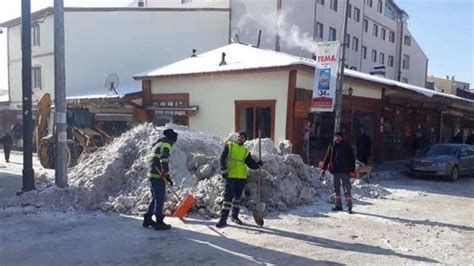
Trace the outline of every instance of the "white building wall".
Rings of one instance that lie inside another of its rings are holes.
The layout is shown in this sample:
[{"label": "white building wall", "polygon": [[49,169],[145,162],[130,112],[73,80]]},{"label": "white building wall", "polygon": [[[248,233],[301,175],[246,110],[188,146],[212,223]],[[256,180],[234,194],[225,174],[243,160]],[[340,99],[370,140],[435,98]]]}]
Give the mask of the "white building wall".
[{"label": "white building wall", "polygon": [[192,49],[197,49],[198,54],[228,44],[229,12],[225,11],[144,11],[86,12],[67,12],[65,18],[67,31],[66,36],[66,60],[67,68],[66,73],[69,95],[102,94],[107,92],[103,86],[108,73],[117,73],[121,79],[118,91],[138,91],[141,87],[139,82],[134,81],[132,76],[144,70],[163,66],[188,57],[192,54]]},{"label": "white building wall", "polygon": [[[90,11],[65,11],[65,17],[66,87],[68,96],[77,96],[109,93],[104,87],[106,77],[111,73],[117,73],[120,78],[119,93],[124,93],[141,90],[141,84],[133,79],[133,75],[147,69],[151,69],[175,62],[191,55],[192,49],[196,49],[200,53],[228,44],[229,32],[229,10],[214,11],[198,10],[170,10],[145,10]],[[50,92],[54,98],[53,16],[49,16],[40,24],[41,40],[41,47],[33,47],[33,66],[40,65],[42,69],[43,92]],[[20,26],[15,26],[9,32],[10,84],[11,102],[21,102],[21,43]]]},{"label": "white building wall", "polygon": [[[413,36],[411,34],[408,29],[405,28],[404,35],[410,36],[411,40],[411,45],[409,46],[403,44],[403,48],[402,53],[410,56],[410,64],[408,70],[402,69],[402,77],[408,78],[408,83],[423,87],[425,87],[426,80],[427,74],[426,69],[427,61],[426,63],[427,58]],[[403,60],[403,54],[401,59]]]},{"label": "white building wall", "polygon": [[199,110],[196,116],[190,117],[189,126],[194,129],[205,133],[214,134],[221,137],[226,137],[230,133],[235,131],[235,100],[276,100],[275,111],[275,139],[276,143],[285,139],[289,72],[286,71],[235,75],[218,75],[210,77],[175,77],[156,79],[152,81],[152,94],[165,93],[189,93],[190,97],[190,105],[199,105]]},{"label": "white building wall", "polygon": [[[32,67],[41,67],[42,89],[33,89],[33,101],[37,101],[43,92],[54,92],[54,21],[53,16],[48,16],[43,19],[33,22],[31,25],[38,24],[40,29],[40,46],[32,46]],[[21,34],[21,25],[12,27],[8,29],[8,56],[9,78],[10,101],[16,103],[21,103],[22,93],[22,63]]]}]

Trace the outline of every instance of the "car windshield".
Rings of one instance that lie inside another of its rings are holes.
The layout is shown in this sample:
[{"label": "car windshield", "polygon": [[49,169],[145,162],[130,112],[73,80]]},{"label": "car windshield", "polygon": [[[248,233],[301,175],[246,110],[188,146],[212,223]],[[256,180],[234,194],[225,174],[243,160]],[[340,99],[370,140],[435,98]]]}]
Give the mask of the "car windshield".
[{"label": "car windshield", "polygon": [[458,148],[457,146],[447,145],[434,145],[427,149],[427,150],[425,153],[426,156],[441,155],[455,155]]}]

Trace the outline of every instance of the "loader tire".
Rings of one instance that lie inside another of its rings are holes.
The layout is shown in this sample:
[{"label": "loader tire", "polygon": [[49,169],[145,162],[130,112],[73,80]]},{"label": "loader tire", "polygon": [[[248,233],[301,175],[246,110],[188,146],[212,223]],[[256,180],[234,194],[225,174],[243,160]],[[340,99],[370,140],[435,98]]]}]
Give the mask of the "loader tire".
[{"label": "loader tire", "polygon": [[39,149],[38,151],[38,155],[41,165],[45,168],[50,169],[54,169],[55,165],[55,147],[54,143],[51,138],[45,138],[40,141]]},{"label": "loader tire", "polygon": [[76,141],[72,140],[68,140],[67,144],[68,148],[68,167],[73,167],[76,165],[77,165],[79,158],[82,153],[83,149],[82,145]]}]

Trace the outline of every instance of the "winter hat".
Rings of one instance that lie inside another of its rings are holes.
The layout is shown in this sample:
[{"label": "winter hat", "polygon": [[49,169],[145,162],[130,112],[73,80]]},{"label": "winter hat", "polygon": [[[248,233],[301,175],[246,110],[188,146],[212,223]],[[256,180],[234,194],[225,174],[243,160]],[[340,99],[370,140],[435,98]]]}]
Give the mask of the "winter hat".
[{"label": "winter hat", "polygon": [[170,141],[175,142],[177,141],[177,138],[178,134],[172,129],[167,129],[163,131],[164,136],[170,140]]}]

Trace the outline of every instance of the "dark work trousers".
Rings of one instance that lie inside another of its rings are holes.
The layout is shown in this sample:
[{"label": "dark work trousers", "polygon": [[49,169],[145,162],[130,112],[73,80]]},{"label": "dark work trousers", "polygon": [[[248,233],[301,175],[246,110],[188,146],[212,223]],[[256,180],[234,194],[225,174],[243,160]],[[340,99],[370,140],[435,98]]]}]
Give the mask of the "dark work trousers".
[{"label": "dark work trousers", "polygon": [[151,201],[149,205],[148,210],[146,214],[151,216],[151,215],[155,214],[156,220],[158,222],[162,222],[164,218],[163,211],[163,207],[165,198],[166,186],[165,182],[160,178],[149,178],[151,185],[152,200]]},{"label": "dark work trousers", "polygon": [[4,153],[5,158],[6,162],[9,162],[11,147],[10,145],[3,145]]},{"label": "dark work trousers", "polygon": [[368,161],[368,156],[365,154],[361,153],[357,155],[358,159],[358,160],[366,165],[367,165]]},{"label": "dark work trousers", "polygon": [[346,202],[346,205],[348,209],[352,209],[352,205],[351,186],[350,177],[348,174],[342,173],[335,173],[334,176],[334,186],[335,198],[336,206],[341,207],[342,207],[341,192],[341,183],[343,184],[342,185]]},{"label": "dark work trousers", "polygon": [[230,211],[232,208],[232,217],[238,217],[239,211],[240,211],[241,197],[244,187],[248,181],[245,179],[231,178],[227,178],[226,183],[224,195],[224,200],[223,205],[220,216],[221,219],[226,220],[228,217]]}]

